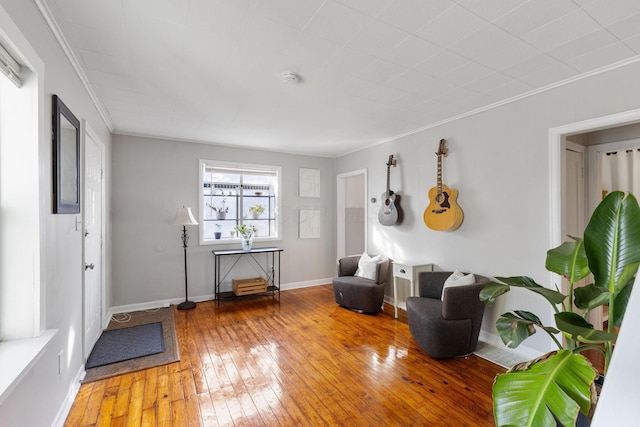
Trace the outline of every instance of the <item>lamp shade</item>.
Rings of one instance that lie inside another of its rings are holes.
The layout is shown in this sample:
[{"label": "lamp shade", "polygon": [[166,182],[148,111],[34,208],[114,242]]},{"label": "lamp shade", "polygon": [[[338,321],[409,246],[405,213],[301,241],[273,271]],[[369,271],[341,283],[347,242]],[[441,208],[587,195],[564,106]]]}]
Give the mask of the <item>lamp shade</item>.
[{"label": "lamp shade", "polygon": [[189,225],[198,225],[198,223],[194,217],[190,208],[188,207],[183,207],[178,209],[175,217],[173,221],[174,225],[184,226]]}]

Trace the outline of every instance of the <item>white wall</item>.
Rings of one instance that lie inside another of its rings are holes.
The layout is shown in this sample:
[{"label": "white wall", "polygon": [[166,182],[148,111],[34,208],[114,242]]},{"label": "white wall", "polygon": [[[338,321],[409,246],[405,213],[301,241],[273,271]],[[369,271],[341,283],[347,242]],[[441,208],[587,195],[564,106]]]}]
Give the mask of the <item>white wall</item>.
[{"label": "white wall", "polygon": [[[386,187],[386,171],[384,164],[390,154],[396,155],[398,163],[391,186],[400,196],[405,221],[399,226],[381,227],[375,216],[380,204],[369,206],[369,251],[381,251],[391,258],[430,261],[439,269],[446,270],[457,268],[490,276],[530,275],[540,284],[549,285],[550,277],[544,267],[546,252],[550,247],[549,158],[549,129],[557,126],[638,108],[640,104],[639,64],[635,63],[464,118],[352,154],[338,159],[336,173],[342,173],[368,167],[368,198],[378,196]],[[423,222],[423,212],[428,203],[427,191],[436,184],[436,152],[440,138],[448,140],[449,156],[443,159],[443,183],[460,191],[458,201],[465,215],[463,225],[455,232],[439,232],[428,229]],[[495,319],[506,310],[525,309],[540,315],[546,323],[550,323],[551,313],[546,302],[515,289],[486,312],[482,330],[495,334]],[[542,351],[550,349],[550,340],[539,334],[526,342],[531,349]]]},{"label": "white wall", "polygon": [[[333,159],[276,153],[186,142],[115,135],[113,150],[113,306],[121,306],[184,298],[184,260],[179,228],[171,224],[177,208],[183,205],[191,207],[196,219],[200,220],[198,209],[198,166],[201,159],[273,165],[282,167],[282,241],[254,242],[255,247],[276,246],[284,249],[282,256],[282,282],[284,287],[303,285],[307,282],[333,277],[336,253],[335,168]],[[223,245],[198,245],[198,227],[189,227],[188,263],[189,296],[196,300],[213,294],[213,250],[239,248],[239,242]],[[321,210],[321,239],[298,239],[298,210],[302,208],[316,208]],[[298,196],[299,167],[319,169],[321,173],[321,198],[302,198]]]},{"label": "white wall", "polygon": [[[82,365],[82,229],[76,229],[76,220],[82,219],[80,215],[52,215],[52,150],[51,133],[52,95],[56,93],[79,119],[85,118],[107,147],[107,162],[110,156],[110,134],[73,69],[39,11],[34,1],[14,0],[0,0],[2,16],[13,21],[16,31],[6,27],[2,29],[24,55],[27,51],[35,53],[44,66],[39,72],[44,85],[41,89],[38,110],[41,114],[38,120],[41,130],[38,144],[38,156],[31,161],[39,163],[40,235],[39,239],[40,265],[40,329],[45,330],[57,329],[58,331],[48,344],[43,353],[0,405],[0,425],[25,426],[45,426],[53,423],[61,408],[66,404],[75,379]],[[62,351],[62,374],[58,374],[58,355]]]}]

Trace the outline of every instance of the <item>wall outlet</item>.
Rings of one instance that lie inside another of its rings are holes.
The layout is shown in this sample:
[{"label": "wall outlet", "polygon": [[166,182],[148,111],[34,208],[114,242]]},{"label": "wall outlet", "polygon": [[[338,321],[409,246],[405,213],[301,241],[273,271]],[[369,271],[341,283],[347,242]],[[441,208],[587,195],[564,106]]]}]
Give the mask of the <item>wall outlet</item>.
[{"label": "wall outlet", "polygon": [[64,369],[64,350],[61,350],[58,354],[58,375],[61,375]]}]

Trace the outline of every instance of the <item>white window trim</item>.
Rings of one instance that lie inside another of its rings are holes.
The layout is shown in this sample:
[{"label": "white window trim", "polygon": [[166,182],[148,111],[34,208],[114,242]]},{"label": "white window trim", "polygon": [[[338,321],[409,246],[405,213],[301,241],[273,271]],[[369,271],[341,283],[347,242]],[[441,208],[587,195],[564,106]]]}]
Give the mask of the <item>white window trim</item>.
[{"label": "white window trim", "polygon": [[41,204],[50,205],[41,201],[43,194],[40,188],[50,183],[51,178],[38,173],[44,166],[44,161],[51,158],[41,153],[40,140],[43,147],[50,147],[50,123],[45,117],[44,63],[3,7],[0,5],[0,38],[6,47],[18,54],[25,69],[21,69],[22,90],[30,92],[28,106],[34,110],[28,115],[32,123],[28,126],[23,126],[24,132],[20,135],[24,151],[17,161],[21,165],[21,186],[28,189],[20,208],[27,218],[28,228],[22,228],[21,241],[26,244],[26,249],[19,248],[15,251],[30,262],[15,282],[18,287],[21,301],[26,300],[29,307],[19,306],[22,314],[19,319],[11,313],[7,314],[20,329],[19,336],[14,339],[10,337],[0,343],[0,365],[4,367],[0,373],[0,405],[7,399],[24,378],[28,376],[32,369],[43,355],[58,332],[57,330],[45,330],[44,309],[45,282],[41,276],[41,252],[46,245],[46,232],[41,230],[41,223],[47,219],[41,208]]},{"label": "white window trim", "polygon": [[258,236],[253,238],[253,242],[282,241],[282,167],[273,165],[221,161],[206,159],[199,159],[198,197],[199,201],[198,205],[199,233],[199,245],[241,245],[241,237],[233,238],[228,238],[223,240],[209,239],[204,239],[204,228],[202,214],[204,210],[204,190],[203,185],[205,170],[206,166],[214,166],[224,168],[224,167],[236,169],[247,169],[277,171],[278,183],[278,193],[276,199],[276,229],[279,231],[277,236],[262,237]]}]

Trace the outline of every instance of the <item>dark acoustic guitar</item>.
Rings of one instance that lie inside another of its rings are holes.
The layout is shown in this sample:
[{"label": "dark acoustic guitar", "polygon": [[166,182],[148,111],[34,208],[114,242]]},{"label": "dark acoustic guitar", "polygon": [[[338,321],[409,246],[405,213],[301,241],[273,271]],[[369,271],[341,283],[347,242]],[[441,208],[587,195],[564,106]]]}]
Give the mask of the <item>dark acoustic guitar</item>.
[{"label": "dark acoustic guitar", "polygon": [[458,228],[461,224],[463,220],[463,213],[457,202],[458,191],[450,188],[442,183],[442,157],[447,157],[446,141],[441,138],[438,151],[436,154],[438,159],[437,168],[437,186],[430,189],[428,194],[430,202],[424,212],[424,222],[431,229],[439,231],[452,231]]},{"label": "dark acoustic guitar", "polygon": [[401,213],[399,210],[399,196],[390,189],[390,167],[393,166],[395,167],[397,162],[393,155],[390,155],[387,164],[387,180],[386,191],[380,196],[383,202],[378,214],[378,219],[381,224],[385,226],[393,225],[399,222],[401,218]]}]

